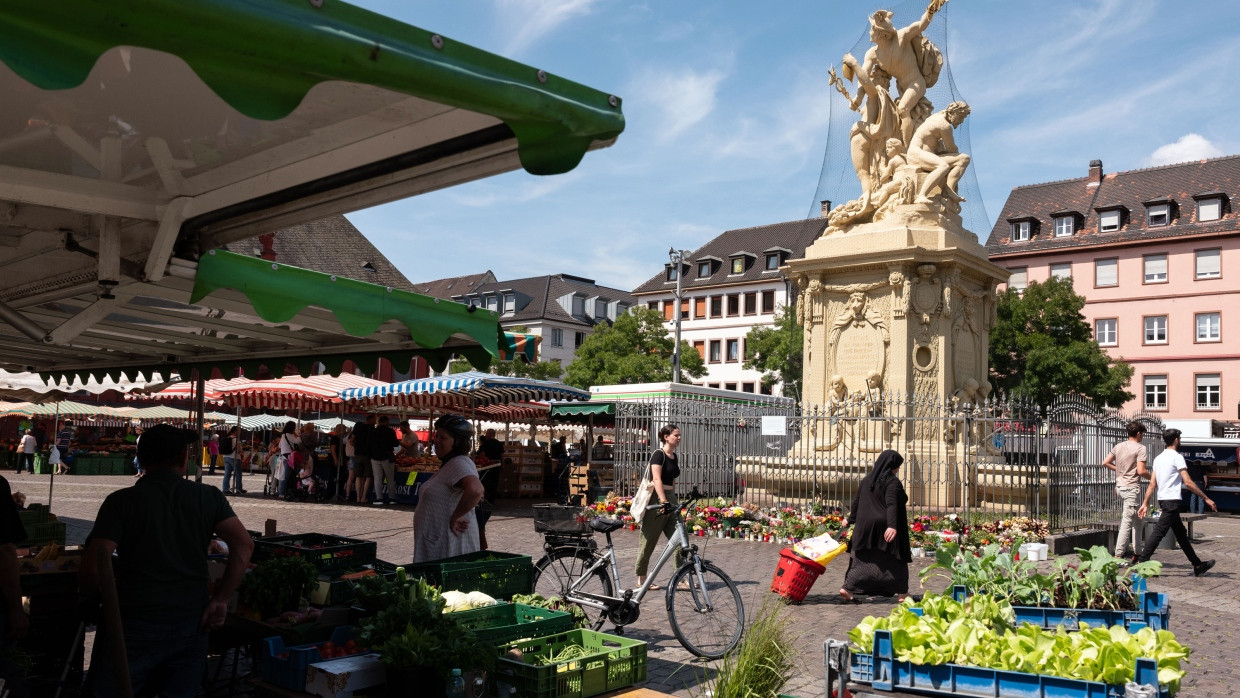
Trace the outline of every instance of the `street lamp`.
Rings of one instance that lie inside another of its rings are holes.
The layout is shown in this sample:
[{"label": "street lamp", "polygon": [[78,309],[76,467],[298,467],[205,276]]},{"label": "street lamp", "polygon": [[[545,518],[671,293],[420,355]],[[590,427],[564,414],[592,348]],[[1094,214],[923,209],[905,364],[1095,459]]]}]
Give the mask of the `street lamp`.
[{"label": "street lamp", "polygon": [[674,248],[669,248],[669,258],[674,266],[676,275],[675,312],[675,341],[672,360],[673,368],[673,383],[679,383],[681,375],[681,364],[680,360],[681,344],[681,332],[682,292],[681,279],[684,270],[683,266],[685,261],[692,252],[685,250],[678,250]]}]

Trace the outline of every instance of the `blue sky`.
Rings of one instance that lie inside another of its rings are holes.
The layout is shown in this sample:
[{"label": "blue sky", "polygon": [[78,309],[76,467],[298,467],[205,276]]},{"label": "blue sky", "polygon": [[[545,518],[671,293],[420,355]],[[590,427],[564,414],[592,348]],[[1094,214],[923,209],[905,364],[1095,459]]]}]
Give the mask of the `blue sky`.
[{"label": "blue sky", "polygon": [[[662,270],[670,246],[693,250],[725,230],[803,218],[813,205],[827,139],[830,95],[826,72],[863,35],[868,14],[884,4],[861,0],[780,1],[672,0],[644,3],[597,0],[353,0],[363,7],[623,97],[627,126],[615,146],[588,154],[582,164],[566,175],[541,177],[515,172],[350,214],[349,218],[414,282],[492,270],[500,280],[555,273],[583,275],[607,286],[630,289]],[[948,57],[957,89],[973,108],[969,118],[973,164],[990,222],[995,221],[1012,186],[1084,176],[1090,159],[1101,159],[1107,172],[1240,153],[1240,93],[1233,84],[1240,57],[1240,3],[1229,0],[1160,1],[1150,0],[951,0],[946,16]],[[975,230],[984,241],[990,230]]]}]

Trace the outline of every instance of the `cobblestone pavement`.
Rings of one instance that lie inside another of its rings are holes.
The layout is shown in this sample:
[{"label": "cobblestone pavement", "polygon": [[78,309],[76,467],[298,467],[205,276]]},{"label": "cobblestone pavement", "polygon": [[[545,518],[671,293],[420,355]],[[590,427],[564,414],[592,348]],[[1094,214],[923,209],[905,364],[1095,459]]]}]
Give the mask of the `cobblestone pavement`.
[{"label": "cobblestone pavement", "polygon": [[[1196,525],[1196,549],[1203,559],[1215,558],[1219,563],[1208,576],[1195,579],[1181,551],[1160,549],[1155,557],[1164,563],[1164,575],[1150,584],[1153,590],[1167,592],[1172,603],[1171,628],[1192,651],[1180,698],[1211,698],[1234,695],[1235,662],[1240,641],[1240,605],[1236,581],[1240,571],[1240,518],[1213,516]],[[400,564],[413,558],[412,507],[288,503],[250,494],[229,499],[241,520],[248,529],[262,530],[266,519],[276,519],[280,532],[322,532],[376,540],[379,558]],[[784,692],[804,698],[823,695],[822,649],[825,638],[845,638],[849,630],[866,615],[886,615],[894,601],[883,599],[861,604],[841,604],[836,597],[847,564],[841,559],[830,564],[803,604],[787,607],[789,632],[796,637],[798,671]],[[682,696],[702,695],[704,679],[712,675],[712,664],[693,659],[673,637],[661,599],[649,597],[638,622],[626,628],[626,636],[649,642],[647,687]],[[707,556],[739,584],[748,614],[752,615],[771,595],[769,586],[781,546],[737,540],[695,538]],[[82,544],[104,497],[115,489],[132,484],[132,478],[120,476],[71,476],[56,478],[52,511],[68,524],[68,543]],[[491,549],[541,557],[541,539],[533,530],[530,507],[536,500],[503,500],[487,528]],[[614,534],[624,587],[634,583],[632,571],[638,534],[623,530]],[[14,490],[26,492],[30,502],[47,502],[48,476],[6,474]],[[254,491],[262,489],[260,475],[247,476],[245,486]]]}]

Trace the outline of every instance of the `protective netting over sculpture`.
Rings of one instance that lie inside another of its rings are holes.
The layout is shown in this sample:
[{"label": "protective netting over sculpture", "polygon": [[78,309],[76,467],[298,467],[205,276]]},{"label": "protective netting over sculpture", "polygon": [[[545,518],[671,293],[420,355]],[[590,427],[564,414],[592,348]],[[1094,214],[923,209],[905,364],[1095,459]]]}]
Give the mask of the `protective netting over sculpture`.
[{"label": "protective netting over sculpture", "polygon": [[[885,143],[892,137],[902,138],[906,149],[918,124],[956,102],[965,102],[952,78],[946,40],[947,32],[946,0],[932,0],[928,7],[923,0],[908,0],[892,8],[891,15],[856,13],[856,21],[867,27],[844,59],[836,58],[831,68],[830,124],[825,155],[814,201],[807,217],[822,216],[821,202],[829,199],[832,207],[863,201],[870,204],[868,194],[877,193],[878,182],[869,182],[860,160],[871,159],[871,172],[884,158]],[[876,43],[871,39],[874,29],[917,34],[911,41],[917,64],[913,69],[921,73],[927,86],[921,100],[909,95],[908,80],[888,74],[876,65]],[[961,167],[958,181],[952,182],[950,174],[946,185],[953,185],[961,198],[959,215],[965,228],[984,238],[991,228],[973,167]],[[971,153],[968,118],[959,117],[960,123],[954,123],[954,139],[959,153]],[[874,90],[880,90],[889,81],[888,98],[871,99]],[[873,212],[860,211],[860,220],[866,220]],[[858,133],[865,126],[871,134]]]}]

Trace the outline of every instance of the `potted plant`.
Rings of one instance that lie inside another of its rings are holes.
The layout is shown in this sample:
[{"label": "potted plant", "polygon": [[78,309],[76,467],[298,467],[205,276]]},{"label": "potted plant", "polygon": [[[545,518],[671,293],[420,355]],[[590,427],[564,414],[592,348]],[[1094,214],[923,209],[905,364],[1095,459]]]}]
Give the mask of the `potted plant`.
[{"label": "potted plant", "polygon": [[262,619],[271,619],[286,611],[297,611],[302,596],[310,593],[316,587],[318,572],[312,564],[300,557],[288,556],[268,559],[260,562],[246,574],[239,588],[239,603]]},{"label": "potted plant", "polygon": [[496,653],[494,646],[482,642],[469,630],[458,623],[451,613],[444,613],[445,602],[436,589],[421,579],[405,579],[402,569],[398,569],[396,578],[388,583],[390,588],[378,594],[389,603],[377,613],[361,619],[360,639],[379,652],[387,673],[387,682],[390,696],[404,695],[415,685],[420,695],[442,695],[452,669],[493,671]]}]

